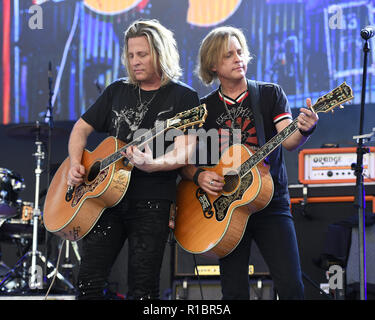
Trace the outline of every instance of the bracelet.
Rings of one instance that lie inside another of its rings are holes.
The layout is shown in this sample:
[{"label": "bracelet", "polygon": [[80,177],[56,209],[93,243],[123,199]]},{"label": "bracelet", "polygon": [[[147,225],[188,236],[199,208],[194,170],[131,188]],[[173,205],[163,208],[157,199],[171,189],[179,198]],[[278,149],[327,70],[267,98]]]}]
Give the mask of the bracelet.
[{"label": "bracelet", "polygon": [[317,125],[316,125],[308,131],[302,131],[300,128],[299,131],[301,134],[302,135],[305,137],[309,137],[314,131],[316,129]]},{"label": "bracelet", "polygon": [[192,180],[193,180],[194,183],[198,186],[199,186],[198,179],[200,173],[206,170],[202,169],[203,168],[198,168],[195,173]]}]

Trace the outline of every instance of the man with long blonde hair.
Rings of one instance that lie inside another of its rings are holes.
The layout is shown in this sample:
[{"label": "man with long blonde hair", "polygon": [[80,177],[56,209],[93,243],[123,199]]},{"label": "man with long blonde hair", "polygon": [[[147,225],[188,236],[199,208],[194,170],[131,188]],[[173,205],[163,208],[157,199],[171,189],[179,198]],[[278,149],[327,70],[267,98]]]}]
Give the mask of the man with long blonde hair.
[{"label": "man with long blonde hair", "polygon": [[[208,116],[204,125],[205,130],[218,129],[220,144],[227,148],[232,145],[236,134],[240,131],[240,143],[254,151],[289,125],[293,120],[286,96],[281,87],[276,84],[248,80],[246,76],[247,66],[251,58],[244,34],[240,29],[228,26],[224,26],[212,30],[203,40],[199,49],[197,72],[202,82],[207,85],[217,82],[219,87],[200,100],[207,105]],[[266,208],[251,215],[238,246],[226,256],[219,260],[223,299],[249,299],[249,259],[252,240],[256,242],[269,268],[278,296],[282,299],[303,299],[304,295],[297,241],[289,207],[290,202],[288,190],[287,175],[281,146],[278,146],[269,156],[267,162],[270,166],[270,173],[273,181],[274,191],[272,198]],[[224,177],[212,171],[201,169],[191,164],[180,169],[184,179],[192,180],[207,193],[217,197],[223,192]],[[288,137],[282,144],[283,148],[291,151],[302,145],[313,131],[318,120],[318,116],[310,110],[311,100],[307,99],[307,108],[301,108],[298,118],[298,130]],[[208,154],[208,162],[201,166],[214,165],[212,154]],[[211,151],[210,144],[205,150]]]},{"label": "man with long blonde hair", "polygon": [[[134,146],[128,147],[125,155],[134,166],[129,187],[123,199],[115,206],[106,210],[91,231],[82,241],[82,258],[78,278],[78,299],[102,299],[108,275],[114,262],[126,240],[128,240],[128,299],[155,299],[159,297],[159,284],[160,272],[164,250],[169,231],[168,226],[170,207],[175,200],[177,169],[184,165],[194,147],[194,140],[189,140],[185,135],[180,135],[170,142],[166,141],[151,148],[147,144],[143,152]],[[82,153],[89,135],[94,131],[107,133],[118,138],[127,144],[149,129],[180,112],[197,106],[199,102],[197,94],[193,89],[178,81],[181,73],[176,42],[172,33],[155,20],[137,20],[125,30],[122,60],[130,77],[120,79],[109,85],[98,99],[81,117],[74,126],[69,141],[69,152],[71,167],[68,174],[68,184],[73,186],[82,183],[86,172],[81,163]]]}]

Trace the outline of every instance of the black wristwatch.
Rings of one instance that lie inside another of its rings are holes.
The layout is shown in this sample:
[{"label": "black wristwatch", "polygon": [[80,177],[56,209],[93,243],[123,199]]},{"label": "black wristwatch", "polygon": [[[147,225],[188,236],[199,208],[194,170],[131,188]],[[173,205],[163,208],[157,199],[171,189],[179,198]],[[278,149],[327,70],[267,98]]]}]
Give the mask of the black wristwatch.
[{"label": "black wristwatch", "polygon": [[309,137],[314,131],[316,129],[317,125],[316,125],[308,131],[302,131],[300,128],[299,131],[301,134],[302,135],[305,137]]},{"label": "black wristwatch", "polygon": [[200,173],[206,170],[202,169],[203,168],[198,168],[194,175],[192,180],[193,180],[194,183],[198,186],[199,186],[198,179]]}]

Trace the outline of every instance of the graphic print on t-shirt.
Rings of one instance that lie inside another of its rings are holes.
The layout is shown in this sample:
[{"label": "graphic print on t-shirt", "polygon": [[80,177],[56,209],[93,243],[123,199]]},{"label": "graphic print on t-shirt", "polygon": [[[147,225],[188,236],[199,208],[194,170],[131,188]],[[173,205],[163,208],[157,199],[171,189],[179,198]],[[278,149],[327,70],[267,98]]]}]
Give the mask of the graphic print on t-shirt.
[{"label": "graphic print on t-shirt", "polygon": [[113,125],[116,131],[116,138],[118,138],[119,131],[124,122],[126,123],[129,129],[129,132],[125,140],[129,141],[133,139],[135,131],[138,130],[140,125],[143,120],[148,109],[147,107],[141,109],[139,105],[135,108],[131,108],[125,107],[119,111],[113,110],[114,115],[112,119]]},{"label": "graphic print on t-shirt", "polygon": [[223,95],[219,91],[219,97],[221,101],[225,102],[228,108],[229,114],[225,111],[217,117],[216,122],[219,127],[219,139],[221,152],[234,143],[239,142],[250,147],[257,147],[258,143],[255,126],[255,122],[252,110],[247,104],[249,103],[248,96],[248,92],[243,93],[235,100],[232,99]]},{"label": "graphic print on t-shirt", "polygon": [[173,116],[173,108],[172,106],[170,107],[166,107],[166,109],[162,111],[157,114],[156,119],[154,123],[154,127],[156,128],[157,132],[164,129],[164,121]]},{"label": "graphic print on t-shirt", "polygon": [[[112,124],[115,131],[115,137],[118,138],[121,129],[122,133],[127,132],[125,141],[131,141],[138,138],[140,135],[144,135],[146,129],[152,129],[150,128],[140,128],[141,125],[146,113],[148,110],[148,108],[144,108],[142,109],[138,108],[134,109],[125,107],[119,110],[112,109],[113,114],[112,120]],[[157,113],[155,121],[153,126],[156,130],[156,132],[162,131],[164,130],[165,120],[173,116],[173,106],[169,107],[166,107],[166,109]],[[135,131],[141,129],[138,133]]]}]

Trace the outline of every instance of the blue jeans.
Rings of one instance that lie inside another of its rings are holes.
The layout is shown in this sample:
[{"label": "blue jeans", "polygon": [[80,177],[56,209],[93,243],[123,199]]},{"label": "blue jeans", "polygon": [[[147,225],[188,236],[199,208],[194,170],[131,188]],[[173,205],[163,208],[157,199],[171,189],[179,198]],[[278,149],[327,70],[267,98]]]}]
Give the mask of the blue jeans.
[{"label": "blue jeans", "polygon": [[286,210],[285,214],[275,214],[272,210],[280,212],[280,208],[276,209],[268,208],[255,214],[250,217],[243,237],[241,241],[234,251],[219,261],[220,263],[221,280],[223,299],[228,300],[240,299],[245,300],[249,300],[249,278],[248,273],[251,243],[254,239],[269,269],[274,285],[276,291],[280,299],[304,299],[304,289],[297,242],[293,220],[289,213],[289,207],[284,207],[281,211]]}]

